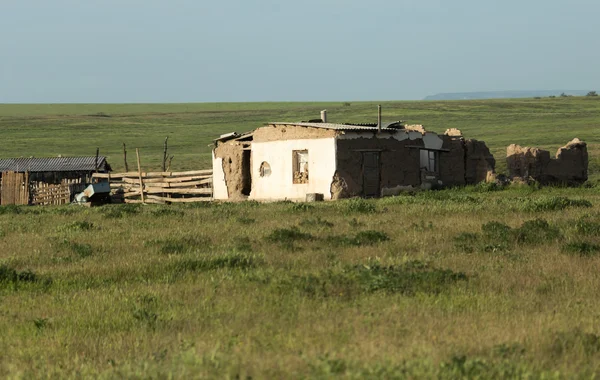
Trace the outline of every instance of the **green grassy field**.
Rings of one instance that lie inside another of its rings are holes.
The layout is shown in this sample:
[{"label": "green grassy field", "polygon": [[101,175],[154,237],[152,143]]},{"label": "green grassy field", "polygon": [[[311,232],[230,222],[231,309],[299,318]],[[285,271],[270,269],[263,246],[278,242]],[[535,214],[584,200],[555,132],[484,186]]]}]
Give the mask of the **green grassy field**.
[{"label": "green grassy field", "polygon": [[[494,187],[489,185],[412,194],[375,200],[356,199],[319,203],[206,203],[168,206],[110,205],[96,208],[62,207],[0,207],[0,378],[465,378],[592,378],[600,376],[600,276],[600,187],[594,181],[581,188]],[[326,107],[333,121],[372,119],[375,103],[331,104],[269,104],[0,106],[0,125],[5,135],[0,147],[1,156],[93,154],[97,145],[119,169],[121,142],[142,149],[144,164],[158,169],[164,136],[169,134],[177,170],[208,166],[210,139],[223,132],[248,130],[272,119],[307,119]],[[502,152],[511,141],[556,149],[575,136],[589,142],[592,176],[597,176],[599,100],[567,99],[448,102],[384,103],[386,119],[395,115],[440,131],[456,126],[468,136],[486,140],[502,163]],[[110,116],[85,116],[102,112]]]},{"label": "green grassy field", "polygon": [[[143,167],[153,171],[161,166],[162,146],[165,137],[169,136],[170,153],[174,155],[173,167],[176,171],[210,167],[211,141],[221,134],[233,131],[241,132],[254,129],[270,121],[295,121],[318,118],[321,109],[328,109],[328,118],[334,122],[376,122],[376,102],[355,102],[348,106],[341,102],[331,103],[265,103],[201,104],[136,104],[114,105],[97,104],[61,105],[0,105],[0,129],[4,136],[0,143],[0,157],[94,155],[98,146],[116,170],[123,169],[122,144],[127,143],[130,166],[134,163],[135,148],[140,147]],[[505,168],[506,147],[512,143],[549,149],[552,153],[575,137],[586,141],[591,155],[590,168],[592,175],[600,171],[600,97],[569,97],[569,98],[430,102],[383,102],[383,121],[404,120],[413,124],[423,124],[428,129],[442,134],[447,128],[460,128],[466,137],[486,141],[496,158],[499,172]]]}]

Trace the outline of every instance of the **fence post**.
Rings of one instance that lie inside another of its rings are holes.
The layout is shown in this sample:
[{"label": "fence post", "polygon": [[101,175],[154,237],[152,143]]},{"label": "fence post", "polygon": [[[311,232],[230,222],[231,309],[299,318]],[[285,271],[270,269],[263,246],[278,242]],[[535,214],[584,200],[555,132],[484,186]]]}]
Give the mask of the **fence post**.
[{"label": "fence post", "polygon": [[144,186],[142,178],[141,166],[139,152],[139,148],[136,148],[137,163],[138,169],[139,181],[140,185],[140,189],[141,201],[143,205],[145,203],[144,192]]}]

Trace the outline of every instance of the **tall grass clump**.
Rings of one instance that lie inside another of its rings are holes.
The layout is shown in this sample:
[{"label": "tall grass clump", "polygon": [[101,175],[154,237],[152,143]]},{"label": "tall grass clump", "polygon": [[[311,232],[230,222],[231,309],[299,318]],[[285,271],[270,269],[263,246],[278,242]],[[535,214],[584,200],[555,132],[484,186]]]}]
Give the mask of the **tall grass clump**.
[{"label": "tall grass clump", "polygon": [[232,251],[221,255],[185,259],[177,262],[172,265],[172,269],[176,272],[198,272],[225,269],[238,269],[245,270],[254,268],[261,264],[262,260],[259,256],[252,254]]},{"label": "tall grass clump", "polygon": [[373,213],[377,211],[376,205],[373,200],[368,200],[360,198],[351,198],[353,199],[339,201],[336,204],[343,212],[348,214],[359,213]]},{"label": "tall grass clump", "polygon": [[375,292],[394,293],[410,296],[420,293],[431,294],[437,294],[449,290],[451,286],[469,279],[465,273],[433,267],[429,264],[419,261],[412,261],[399,265],[382,265],[378,263],[372,263],[365,265],[359,265],[347,266],[341,270],[329,270],[303,276],[296,276],[289,280],[284,280],[281,286],[285,289],[292,288],[300,291],[304,294],[314,297],[338,297],[347,298]]},{"label": "tall grass clump", "polygon": [[573,199],[565,197],[555,196],[541,196],[543,197],[529,198],[517,198],[515,207],[520,211],[533,212],[539,212],[558,211],[573,207],[588,208],[592,207],[592,203],[590,201],[583,199]]}]

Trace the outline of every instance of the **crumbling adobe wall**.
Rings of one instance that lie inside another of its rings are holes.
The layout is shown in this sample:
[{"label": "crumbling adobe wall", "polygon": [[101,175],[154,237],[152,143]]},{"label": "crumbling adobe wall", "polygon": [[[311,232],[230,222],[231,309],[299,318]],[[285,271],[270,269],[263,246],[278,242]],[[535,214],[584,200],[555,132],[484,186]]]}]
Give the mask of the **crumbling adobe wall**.
[{"label": "crumbling adobe wall", "polygon": [[225,176],[225,181],[229,200],[243,199],[245,197],[242,192],[244,187],[244,173],[242,165],[243,161],[243,147],[241,143],[233,141],[229,141],[225,142],[219,142],[217,147],[215,147],[214,152],[215,157],[222,158],[223,171]]},{"label": "crumbling adobe wall", "polygon": [[465,154],[464,139],[459,135],[447,135],[440,136],[443,140],[443,144],[442,149],[447,150],[439,153],[439,179],[444,186],[465,186]]},{"label": "crumbling adobe wall", "polygon": [[484,142],[473,139],[469,139],[464,141],[465,151],[465,161],[464,165],[465,169],[465,184],[475,184],[487,181],[495,171],[495,160],[489,149]]},{"label": "crumbling adobe wall", "polygon": [[367,138],[361,138],[337,140],[337,171],[332,181],[331,190],[332,199],[337,199],[363,195],[363,170],[362,151],[380,151],[380,189],[395,188],[400,185],[418,187],[420,184],[419,149],[410,149],[407,145],[414,147],[423,146],[422,139],[397,141],[394,137],[384,138],[377,137]]},{"label": "crumbling adobe wall", "polygon": [[288,140],[307,139],[326,138],[335,137],[338,133],[337,131],[320,128],[315,128],[287,125],[269,125],[256,129],[253,133],[253,142],[260,142],[277,141]]},{"label": "crumbling adobe wall", "polygon": [[524,147],[515,144],[511,144],[507,149],[507,164],[508,174],[511,179],[519,179],[528,180],[530,178],[543,184],[579,184],[587,181],[588,163],[588,159],[587,144],[576,138],[566,145],[558,149],[555,158],[551,158],[549,151],[536,148]]}]

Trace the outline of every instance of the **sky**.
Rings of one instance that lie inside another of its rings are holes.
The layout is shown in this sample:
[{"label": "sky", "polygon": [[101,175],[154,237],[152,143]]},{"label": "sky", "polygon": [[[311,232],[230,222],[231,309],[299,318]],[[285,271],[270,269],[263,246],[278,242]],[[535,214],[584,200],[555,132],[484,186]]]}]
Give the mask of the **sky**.
[{"label": "sky", "polygon": [[572,90],[600,90],[600,50],[598,42],[597,18],[600,13],[600,1],[592,0],[177,0],[0,0],[0,103],[97,103],[294,101],[411,100],[442,92],[567,89]]}]

